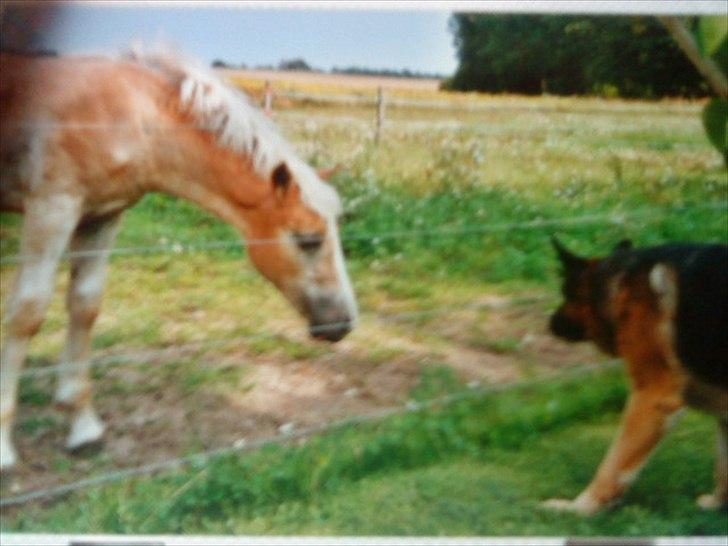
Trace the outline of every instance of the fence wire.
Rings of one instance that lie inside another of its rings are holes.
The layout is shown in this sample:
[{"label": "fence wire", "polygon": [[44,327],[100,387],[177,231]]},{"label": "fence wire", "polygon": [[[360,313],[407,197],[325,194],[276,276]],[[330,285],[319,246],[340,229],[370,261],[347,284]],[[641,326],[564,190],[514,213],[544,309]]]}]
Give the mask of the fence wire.
[{"label": "fence wire", "polygon": [[[8,507],[45,499],[52,499],[75,492],[116,482],[130,478],[177,470],[189,465],[204,465],[218,456],[254,450],[268,444],[282,444],[347,427],[378,421],[392,416],[421,411],[437,406],[451,404],[464,399],[532,385],[538,383],[590,373],[595,370],[616,366],[618,361],[611,360],[598,364],[582,365],[558,374],[549,374],[533,379],[474,388],[425,402],[410,402],[403,406],[388,407],[352,417],[326,422],[264,438],[247,441],[239,440],[232,444],[181,457],[171,458],[139,466],[104,473],[77,481],[0,498],[0,507]],[[341,242],[368,241],[375,243],[387,240],[466,236],[508,231],[600,224],[623,225],[630,220],[658,218],[668,214],[702,210],[727,211],[726,202],[716,202],[658,208],[648,207],[622,212],[616,211],[571,217],[541,218],[525,221],[393,230],[344,234]],[[91,361],[90,368],[95,369],[119,365],[140,364],[153,360],[164,359],[160,364],[170,364],[187,352],[204,351],[234,343],[243,343],[285,336],[282,331],[193,341],[169,347],[101,356]],[[280,243],[280,239],[193,241],[98,250],[66,252],[63,259],[86,258],[100,255],[125,256],[160,254],[179,254],[212,250],[221,250]],[[483,303],[443,306],[422,310],[382,315],[375,314],[362,316],[363,320],[392,324],[460,311],[473,311],[549,302],[551,298],[528,298],[496,305]],[[89,364],[63,362],[55,365],[26,369],[20,376],[24,378],[44,377],[60,372],[78,371],[89,368]],[[19,264],[35,258],[32,256],[12,255],[0,258],[0,265]],[[78,124],[72,128],[83,130],[105,130],[111,127],[98,124]],[[342,326],[341,323],[313,327],[314,333]],[[411,104],[405,101],[391,100],[388,104],[399,106],[424,106],[420,103]],[[427,103],[424,107],[439,107],[443,104]],[[504,109],[500,107],[484,107],[483,109]],[[292,94],[291,98],[307,98]]]},{"label": "fence wire", "polygon": [[[579,225],[594,223],[611,223],[617,225],[639,218],[658,217],[668,213],[689,210],[726,210],[726,203],[709,203],[688,207],[676,207],[664,209],[645,208],[625,213],[609,213],[554,219],[540,219],[523,222],[496,223],[456,227],[445,227],[411,230],[401,230],[373,233],[359,233],[342,237],[342,241],[380,241],[388,239],[468,235],[510,230]],[[165,357],[178,357],[189,351],[209,349],[233,343],[252,342],[284,335],[282,331],[189,342],[161,349],[148,349],[117,355],[108,355],[91,360],[90,367],[98,368],[124,364],[133,364]],[[105,251],[66,252],[65,258],[89,257],[107,253],[119,255],[139,255],[157,253],[172,253],[176,254],[213,249],[238,248],[247,246],[279,243],[278,239],[259,239],[250,241],[234,240],[186,244],[176,243],[161,245],[119,248]],[[485,310],[489,305],[477,304],[468,304],[463,306],[445,306],[427,310],[387,315],[373,315],[374,319],[384,322],[392,322],[415,319],[456,310]],[[26,369],[20,377],[41,377],[61,372],[79,371],[88,368],[87,364],[63,362],[55,365]],[[310,331],[317,333],[353,324],[336,323],[312,327]],[[17,255],[0,259],[0,264],[18,263],[31,258]],[[539,299],[531,299],[535,304]]]},{"label": "fence wire", "polygon": [[[404,406],[386,408],[353,417],[319,424],[269,437],[247,442],[238,441],[231,445],[213,449],[187,456],[168,459],[140,466],[115,471],[53,487],[40,489],[0,499],[0,507],[19,505],[38,500],[54,498],[85,489],[112,483],[129,478],[177,469],[190,464],[205,464],[215,457],[238,452],[253,450],[267,444],[289,442],[349,426],[371,422],[395,415],[423,410],[438,404],[449,404],[464,398],[520,387],[554,379],[553,373],[531,380],[478,388],[422,403],[412,402]],[[700,205],[660,208],[644,208],[622,213],[617,212],[519,222],[497,223],[452,227],[444,226],[433,228],[352,234],[342,237],[342,241],[356,241],[480,234],[491,232],[600,223],[623,224],[629,220],[657,217],[674,212],[683,212],[689,210],[726,210],[726,203],[705,203]],[[173,357],[195,349],[207,349],[235,342],[249,342],[282,334],[261,334],[192,342],[163,349],[154,349],[119,355],[109,355],[92,361],[90,366],[98,368],[118,364],[131,364],[163,357]],[[109,252],[118,255],[165,253],[179,254],[193,251],[278,243],[278,239],[259,239],[246,241],[216,241],[187,244],[178,243],[140,247],[117,248],[110,251],[72,252],[64,254],[65,258],[86,257]],[[488,304],[469,304],[460,306],[444,306],[426,310],[387,315],[373,315],[374,319],[389,323],[411,320],[458,310],[482,310],[493,306]],[[25,370],[21,377],[40,377],[63,371],[82,369],[88,366],[71,363],[62,363],[57,365]],[[557,377],[565,377],[575,373],[586,373],[605,366],[604,364],[577,367]],[[21,262],[31,258],[17,255],[0,259],[1,264]],[[521,301],[528,303],[546,302],[544,297]],[[335,324],[316,327],[321,329],[339,327]],[[605,365],[615,365],[617,361],[610,361]]]},{"label": "fence wire", "polygon": [[[342,243],[353,241],[371,241],[375,243],[386,240],[401,239],[413,239],[425,237],[444,237],[460,235],[476,235],[496,232],[594,224],[624,225],[628,220],[657,218],[672,213],[679,213],[688,211],[713,210],[728,212],[728,202],[715,202],[658,208],[654,207],[645,207],[623,212],[612,212],[546,219],[541,218],[528,221],[478,224],[463,226],[439,226],[430,228],[397,230],[343,234],[341,238]],[[124,247],[101,250],[77,251],[67,252],[62,255],[62,259],[84,258],[105,255],[179,254],[210,250],[220,250],[281,243],[279,238],[268,238],[267,239],[223,240],[185,243],[177,242],[144,246]],[[0,265],[15,264],[36,259],[35,257],[16,254],[0,258]]]},{"label": "fence wire", "polygon": [[445,406],[471,398],[533,386],[556,379],[567,379],[581,376],[600,370],[615,368],[620,364],[620,360],[612,359],[598,363],[581,365],[557,374],[547,374],[534,378],[496,385],[490,385],[477,387],[422,402],[410,401],[405,405],[379,409],[352,417],[326,422],[264,438],[249,441],[239,440],[230,445],[212,449],[181,457],[167,459],[135,467],[100,474],[96,476],[51,487],[39,489],[8,497],[0,497],[0,508],[23,504],[43,499],[51,499],[81,490],[109,484],[130,478],[167,471],[178,470],[188,465],[204,466],[213,459],[221,456],[255,450],[266,445],[287,443],[308,438],[314,435],[332,432],[343,428],[375,422],[389,417],[419,412],[439,406]]},{"label": "fence wire", "polygon": [[[273,339],[284,336],[291,331],[279,331],[202,340],[188,342],[160,349],[145,349],[133,352],[107,355],[94,359],[88,364],[65,362],[53,365],[25,369],[20,375],[21,378],[35,378],[48,376],[61,372],[69,372],[123,365],[140,364],[147,361],[163,358],[170,358],[166,361],[162,361],[159,365],[172,364],[174,360],[189,352],[204,351],[236,343],[250,343],[266,339]],[[511,300],[500,304],[482,303],[471,303],[460,305],[441,306],[423,310],[381,315],[374,314],[363,318],[386,324],[400,323],[460,311],[478,311],[508,308],[530,304],[544,303],[553,300],[547,297],[531,297]],[[308,333],[320,333],[337,329],[344,326],[355,326],[347,321],[311,327]],[[0,382],[3,378],[3,372],[0,371]]]}]

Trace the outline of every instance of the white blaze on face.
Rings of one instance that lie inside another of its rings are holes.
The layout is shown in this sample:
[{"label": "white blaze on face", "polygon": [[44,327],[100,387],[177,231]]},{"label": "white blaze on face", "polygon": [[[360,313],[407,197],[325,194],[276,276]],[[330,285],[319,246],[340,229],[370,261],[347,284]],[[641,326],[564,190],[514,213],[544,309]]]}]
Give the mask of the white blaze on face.
[{"label": "white blaze on face", "polygon": [[358,312],[356,301],[349,277],[346,269],[338,231],[338,227],[335,221],[330,222],[328,233],[332,240],[332,245],[334,254],[333,258],[342,297],[349,312],[350,320],[353,326],[357,318]]},{"label": "white blaze on face", "polygon": [[339,196],[334,188],[320,180],[317,174],[307,164],[296,162],[293,167],[294,177],[300,185],[302,201],[326,220],[327,228],[327,236],[330,240],[332,251],[332,258],[338,285],[338,296],[353,324],[356,320],[358,312],[355,296],[346,268],[340,239],[338,231],[337,218],[341,214],[342,208]]}]

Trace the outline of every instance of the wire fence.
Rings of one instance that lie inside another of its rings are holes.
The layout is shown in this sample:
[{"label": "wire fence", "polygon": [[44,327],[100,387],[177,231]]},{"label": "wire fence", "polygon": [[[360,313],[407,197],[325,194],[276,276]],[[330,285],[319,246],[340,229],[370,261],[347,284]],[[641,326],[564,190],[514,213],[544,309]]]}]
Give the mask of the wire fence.
[{"label": "wire fence", "polygon": [[248,441],[239,440],[230,445],[212,449],[181,457],[167,459],[144,465],[100,474],[96,476],[53,487],[40,489],[8,497],[0,497],[0,507],[7,507],[44,499],[51,499],[81,490],[109,484],[130,478],[173,470],[178,470],[187,465],[204,465],[216,457],[255,450],[266,445],[287,443],[308,438],[314,435],[332,432],[339,429],[373,422],[399,415],[423,411],[438,406],[448,405],[474,397],[538,385],[557,378],[564,379],[579,377],[597,371],[616,367],[620,364],[618,360],[608,360],[600,363],[581,365],[557,374],[545,374],[537,377],[505,384],[481,386],[458,392],[422,402],[410,401],[405,405],[379,409],[363,414],[334,421],[326,422],[264,438]]},{"label": "wire fence", "polygon": [[[138,364],[146,361],[169,358],[160,364],[170,363],[189,352],[209,350],[231,344],[249,343],[266,339],[274,339],[285,336],[290,331],[280,331],[202,340],[183,343],[160,349],[144,349],[138,351],[107,355],[94,359],[88,364],[65,362],[54,365],[31,368],[22,371],[21,377],[33,378],[49,376],[61,372],[70,372],[83,370],[89,368],[102,368],[114,366]],[[373,314],[364,316],[361,320],[367,320],[385,324],[391,324],[407,322],[459,311],[479,311],[545,303],[553,300],[547,297],[531,297],[512,300],[499,304],[481,303],[441,306],[430,309],[382,315]],[[344,326],[354,326],[349,322],[344,323],[332,323],[311,327],[308,331],[315,334],[337,329]],[[0,380],[4,377],[0,371]]]},{"label": "wire fence", "polygon": [[[720,202],[658,208],[654,207],[645,207],[622,212],[618,211],[577,216],[533,220],[520,222],[486,223],[463,226],[443,226],[428,228],[345,234],[341,236],[342,242],[355,241],[371,241],[375,242],[393,239],[408,239],[426,237],[444,237],[460,235],[475,235],[506,231],[597,224],[623,225],[630,220],[657,218],[667,213],[690,211],[710,210],[727,211],[728,204]],[[64,253],[62,259],[91,257],[102,255],[121,255],[176,254],[212,250],[220,250],[274,244],[280,244],[280,238],[268,238],[266,239],[231,240],[222,240],[198,242],[176,242],[153,245],[115,248],[108,250],[74,251]],[[17,254],[0,258],[0,265],[15,264],[35,259],[31,256],[25,256]]]},{"label": "wire fence", "polygon": [[[671,212],[706,210],[726,211],[726,203],[707,203],[690,207],[646,208],[625,213],[610,213],[587,215],[576,217],[547,219],[519,222],[484,224],[459,227],[450,227],[353,234],[341,238],[345,241],[378,240],[425,237],[443,237],[459,235],[473,235],[501,231],[607,223],[620,225],[635,219],[656,218]],[[181,356],[190,351],[205,350],[233,343],[249,343],[283,335],[287,332],[267,332],[263,333],[188,342],[161,349],[144,349],[128,353],[107,355],[93,359],[90,365],[93,369]],[[196,243],[175,243],[160,245],[114,248],[109,251],[92,251],[70,252],[63,255],[65,259],[87,257],[108,253],[115,255],[181,254],[185,253],[279,243],[279,239],[225,240]],[[419,311],[385,315],[371,315],[371,319],[386,323],[418,319],[451,311],[482,310],[493,306],[486,304],[468,304],[457,306],[445,306]],[[20,376],[29,378],[46,376],[61,372],[79,371],[88,368],[87,364],[63,362],[55,365],[26,369]],[[335,323],[311,327],[309,332],[319,333],[351,325]],[[33,258],[17,255],[0,258],[0,265],[16,264]],[[533,303],[549,301],[542,298],[530,298],[526,302]]]},{"label": "wire fence", "polygon": [[[410,412],[418,412],[437,405],[450,404],[463,399],[553,380],[557,375],[547,374],[531,380],[475,388],[425,402],[411,402],[403,406],[389,407],[352,417],[318,424],[251,441],[238,440],[232,444],[181,457],[170,458],[140,466],[122,469],[51,487],[0,497],[0,507],[20,505],[34,501],[55,498],[71,493],[120,481],[129,478],[171,471],[192,464],[202,465],[219,456],[254,450],[266,444],[285,443],[355,425],[367,423]],[[725,202],[661,207],[646,207],[625,211],[616,211],[576,216],[552,218],[536,218],[524,221],[433,227],[372,232],[344,233],[341,237],[342,242],[369,241],[375,242],[400,239],[443,238],[458,236],[475,236],[489,233],[589,225],[607,225],[622,226],[631,221],[660,218],[667,214],[704,210],[727,211]],[[233,336],[180,343],[170,347],[137,350],[100,356],[91,360],[90,367],[95,369],[157,361],[162,365],[171,364],[187,353],[213,349],[236,343],[248,343],[287,335],[289,331]],[[257,239],[239,240],[226,239],[209,241],[177,241],[172,243],[121,247],[105,250],[66,252],[63,259],[82,258],[105,254],[116,256],[141,256],[159,254],[179,255],[189,253],[244,248],[259,245],[280,244],[280,239]],[[399,107],[494,111],[509,111],[509,106],[498,105],[452,103],[441,101],[416,101],[387,97],[381,91],[376,98],[318,94],[314,96],[296,92],[278,92],[277,95],[300,101],[313,101],[377,107],[377,139],[384,121],[384,105]],[[394,314],[364,314],[360,320],[388,324],[406,322],[461,311],[479,311],[492,308],[493,304],[469,303]],[[28,368],[20,376],[24,378],[39,378],[62,372],[69,372],[87,369],[89,364],[62,362],[56,365]],[[616,365],[616,360],[603,363],[579,366],[557,376],[562,377],[590,373],[597,369]],[[19,254],[0,257],[0,266],[18,265],[35,258]],[[537,297],[505,302],[505,306],[546,304],[555,300]],[[103,124],[74,124],[71,128],[81,130],[123,129],[124,125],[110,127]],[[537,112],[558,111],[558,106],[521,106],[516,109]],[[630,114],[643,112],[640,108],[626,105],[619,112]],[[341,323],[313,327],[314,332],[339,328]],[[580,113],[614,112],[611,106],[608,110],[597,108],[580,110]],[[268,97],[265,102],[272,108],[273,101]],[[682,113],[684,109],[678,108],[674,113]],[[162,131],[164,127],[149,128]]]},{"label": "wire fence", "polygon": [[[14,506],[42,499],[54,498],[84,489],[103,485],[134,477],[178,469],[187,464],[203,464],[218,456],[233,453],[253,450],[267,444],[287,442],[361,423],[365,423],[408,412],[419,411],[438,404],[448,404],[467,397],[491,393],[554,379],[555,374],[548,374],[531,380],[476,388],[423,403],[413,402],[405,406],[391,407],[344,419],[319,424],[269,437],[246,442],[239,441],[234,444],[197,453],[192,455],[168,459],[136,467],[123,469],[60,485],[0,498],[0,507]],[[646,208],[625,213],[606,213],[567,218],[542,219],[530,221],[370,233],[360,233],[342,237],[343,241],[478,234],[496,231],[604,223],[622,224],[631,220],[662,216],[667,213],[691,210],[726,210],[725,203],[706,203],[689,207]],[[190,351],[207,350],[233,343],[243,343],[285,335],[284,331],[265,333],[189,342],[159,349],[150,349],[102,356],[92,360],[90,364],[92,368],[139,364],[152,360],[165,359],[161,364],[169,364]],[[155,253],[179,254],[185,252],[276,243],[275,239],[246,241],[215,241],[203,243],[161,245],[113,249],[111,253],[122,255],[141,255]],[[387,324],[417,320],[456,311],[480,311],[494,308],[492,303],[469,303],[462,305],[439,306],[431,309],[381,315],[364,315],[361,320],[375,321]],[[26,369],[21,377],[32,378],[44,377],[60,372],[85,369],[90,365],[64,362],[56,365]],[[554,300],[544,297],[530,297],[498,304],[499,308],[521,305],[544,304]],[[616,360],[605,363],[579,366],[557,376],[588,373],[601,367],[616,365]],[[28,258],[16,255],[2,259],[3,264],[18,263]],[[94,253],[67,253],[66,258],[96,254]],[[320,329],[337,328],[339,324],[316,326]]]},{"label": "wire fence", "polygon": [[[364,414],[320,424],[251,441],[237,441],[232,444],[188,455],[100,474],[61,485],[0,497],[0,507],[18,506],[34,501],[54,499],[72,493],[137,477],[165,473],[191,465],[203,465],[220,456],[254,450],[268,444],[284,444],[344,428],[373,422],[393,416],[425,411],[435,406],[453,404],[468,398],[496,393],[508,389],[517,389],[553,380],[554,374],[508,384],[479,387],[423,402],[411,402],[403,406],[383,408]],[[633,211],[596,214],[565,218],[535,219],[530,221],[391,231],[375,233],[356,233],[343,235],[342,241],[378,240],[484,234],[492,232],[596,224],[622,225],[629,220],[656,218],[668,213],[689,210],[726,210],[726,203],[704,203],[686,207],[647,208]],[[512,107],[500,105],[451,103],[444,101],[415,101],[386,96],[380,91],[376,98],[327,95],[310,96],[304,93],[279,91],[276,95],[294,100],[377,107],[378,113],[375,132],[378,141],[384,120],[384,106],[406,108],[456,109],[464,111],[508,111]],[[134,364],[153,359],[167,359],[166,364],[187,351],[204,350],[232,343],[248,342],[277,336],[283,333],[263,333],[255,335],[240,336],[191,342],[161,349],[148,349],[117,355],[108,355],[94,359],[90,365],[95,368],[126,364]],[[230,240],[188,242],[116,248],[109,251],[69,252],[63,258],[70,259],[109,253],[118,256],[186,253],[236,248],[279,243],[276,239]],[[388,324],[427,317],[454,311],[478,311],[492,307],[487,304],[465,304],[397,314],[363,316],[361,320],[373,320]],[[639,544],[724,544],[724,537],[681,538],[671,539],[646,539]],[[86,367],[71,363],[61,363],[57,365],[25,370],[22,377],[33,378]],[[576,377],[616,366],[618,361],[611,360],[598,364],[583,365],[558,374],[559,378]],[[295,541],[288,537],[279,543],[341,544],[340,539],[317,538]],[[12,255],[0,258],[0,265],[15,265],[32,260],[32,256]],[[577,540],[555,538],[533,540],[539,544],[582,544]],[[477,544],[479,539],[453,540],[438,538],[432,544]],[[558,111],[558,106],[533,106],[512,108],[540,112]],[[371,544],[387,543],[387,540],[351,539],[351,543]],[[532,298],[519,301],[524,304],[547,303],[549,298]],[[628,106],[619,110],[627,115],[643,111]],[[108,127],[84,125],[77,128],[87,130],[103,130]],[[411,540],[412,544],[430,543],[427,538],[421,537]],[[267,538],[259,542],[254,538],[245,543],[271,543],[276,541]],[[603,113],[605,109],[584,109],[583,113]],[[525,544],[531,542],[526,538],[518,538],[512,544]],[[32,540],[26,537],[17,544],[30,544]],[[272,108],[273,100],[267,97],[268,110]],[[404,544],[405,540],[397,539],[391,543]],[[204,537],[199,543],[205,543],[211,537]],[[174,539],[165,539],[165,543],[172,544]],[[340,325],[328,325],[319,328],[336,327]],[[520,302],[510,302],[506,305],[514,305]],[[609,542],[600,538],[600,544]],[[682,108],[673,113],[683,113]]]},{"label": "wire fence", "polygon": [[[557,103],[547,105],[503,100],[488,101],[478,100],[434,100],[405,98],[387,94],[383,87],[378,87],[371,95],[351,94],[315,93],[292,90],[275,90],[269,86],[265,91],[264,100],[265,104],[270,104],[269,109],[273,112],[274,99],[269,97],[285,98],[295,102],[333,105],[370,107],[380,111],[386,107],[439,110],[465,112],[499,112],[557,113],[563,111],[563,106]],[[603,107],[592,105],[572,106],[578,114],[613,114],[617,113],[633,115],[654,113],[658,112],[662,115],[669,114],[684,114],[695,115],[700,109],[688,103],[667,106],[661,105],[653,107],[643,104],[631,104],[625,103]]]}]

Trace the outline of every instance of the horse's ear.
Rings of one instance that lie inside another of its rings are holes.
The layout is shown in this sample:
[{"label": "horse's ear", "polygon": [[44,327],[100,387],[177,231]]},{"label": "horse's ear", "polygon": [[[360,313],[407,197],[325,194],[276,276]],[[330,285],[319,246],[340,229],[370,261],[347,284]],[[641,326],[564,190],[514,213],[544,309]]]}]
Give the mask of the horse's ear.
[{"label": "horse's ear", "polygon": [[274,191],[281,194],[285,193],[291,182],[291,174],[286,163],[282,161],[273,171],[271,175]]},{"label": "horse's ear", "polygon": [[339,163],[333,167],[320,169],[317,172],[318,176],[325,181],[329,181],[332,177],[343,169],[343,166]]},{"label": "horse's ear", "polygon": [[555,236],[551,236],[551,242],[557,253],[559,259],[567,273],[572,272],[578,272],[584,269],[587,264],[586,260],[574,254],[565,247]]}]

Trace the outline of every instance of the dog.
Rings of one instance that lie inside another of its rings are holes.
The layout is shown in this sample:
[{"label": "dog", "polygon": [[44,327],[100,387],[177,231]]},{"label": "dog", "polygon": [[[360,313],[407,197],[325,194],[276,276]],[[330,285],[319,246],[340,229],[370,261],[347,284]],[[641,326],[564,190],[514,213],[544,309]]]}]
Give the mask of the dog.
[{"label": "dog", "polygon": [[622,418],[620,430],[590,484],[574,500],[550,499],[542,504],[548,508],[591,515],[617,501],[633,481],[683,405],[714,414],[718,420],[718,450],[715,468],[715,491],[698,497],[697,504],[706,510],[725,506],[728,500],[728,244],[672,244],[636,249],[628,239],[619,243],[608,256],[601,258],[583,258],[572,253],[552,237],[562,268],[564,303],[551,315],[549,327],[554,335],[572,342],[591,340],[604,352],[624,359],[631,384],[631,391]]}]

